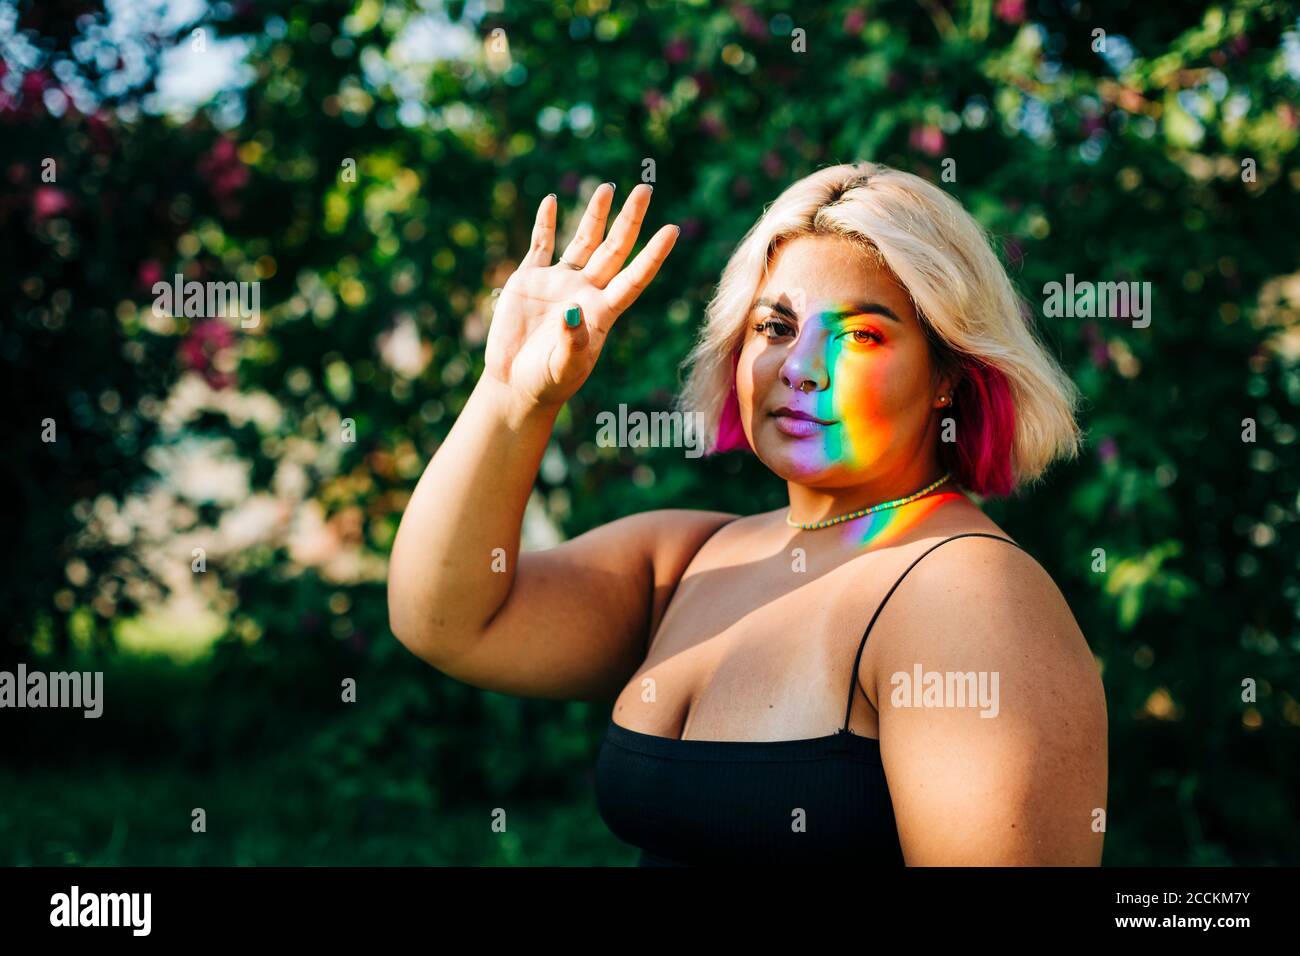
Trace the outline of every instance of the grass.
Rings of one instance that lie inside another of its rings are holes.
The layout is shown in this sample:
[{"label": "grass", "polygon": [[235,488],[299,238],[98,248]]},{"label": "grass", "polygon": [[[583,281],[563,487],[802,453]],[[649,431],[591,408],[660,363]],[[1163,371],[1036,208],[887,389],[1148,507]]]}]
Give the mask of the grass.
[{"label": "grass", "polygon": [[[303,778],[275,762],[185,776],[172,769],[122,771],[107,765],[91,774],[80,768],[74,777],[56,770],[17,773],[0,769],[0,844],[6,865],[131,866],[177,865],[182,866],[550,866],[631,865],[636,853],[611,835],[595,811],[594,796],[575,803],[506,805],[504,832],[493,832],[493,805],[435,813],[424,807],[373,800],[324,803]],[[206,833],[191,832],[192,810],[201,807],[206,813]]]},{"label": "grass", "polygon": [[[411,739],[431,741],[448,727],[414,731],[427,712],[410,710],[401,695],[421,697],[423,685],[375,676],[363,678],[365,703],[354,708],[339,705],[336,677],[302,674],[290,665],[229,675],[221,682],[211,662],[186,652],[199,646],[192,633],[165,649],[143,624],[138,635],[152,646],[150,654],[38,664],[46,669],[103,669],[106,704],[101,718],[87,721],[77,710],[24,710],[5,713],[10,755],[0,766],[0,865],[137,866],[206,866],[429,865],[516,866],[629,865],[636,852],[613,837],[596,812],[589,745],[570,742],[549,782],[536,775],[537,754],[523,769],[505,763],[485,775],[429,748],[410,748]],[[490,738],[476,754],[490,763],[510,760],[508,745],[494,757]],[[206,832],[193,832],[194,810],[204,811]]]}]

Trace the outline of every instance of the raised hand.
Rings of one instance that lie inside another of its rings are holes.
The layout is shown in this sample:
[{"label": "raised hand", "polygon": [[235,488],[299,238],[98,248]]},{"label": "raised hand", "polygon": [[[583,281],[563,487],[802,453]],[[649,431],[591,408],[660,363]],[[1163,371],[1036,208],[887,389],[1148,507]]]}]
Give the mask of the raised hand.
[{"label": "raised hand", "polygon": [[502,382],[524,403],[559,406],[569,399],[589,376],[613,324],[651,282],[673,246],[681,229],[670,224],[660,228],[631,263],[622,267],[636,241],[650,201],[652,188],[644,183],[634,187],[606,237],[605,228],[615,189],[607,182],[594,190],[575,236],[557,263],[552,264],[557,206],[555,194],[547,195],[539,205],[528,253],[506,283],[497,301],[487,339],[485,373]]}]

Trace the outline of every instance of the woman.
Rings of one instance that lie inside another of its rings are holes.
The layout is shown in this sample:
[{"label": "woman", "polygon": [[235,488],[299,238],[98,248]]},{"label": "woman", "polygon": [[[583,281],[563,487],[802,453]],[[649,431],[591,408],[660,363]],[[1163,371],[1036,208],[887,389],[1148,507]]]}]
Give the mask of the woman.
[{"label": "woman", "polygon": [[978,224],[941,190],[910,174],[867,163],[824,168],[789,187],[751,229],[727,265],[691,360],[680,409],[703,414],[712,450],[746,447],[789,486],[789,508],[748,516],[676,508],[627,516],[543,552],[518,553],[522,515],[558,410],[588,376],[615,321],[659,271],[679,230],[663,226],[625,269],[651,198],[651,186],[636,186],[605,237],[614,185],[597,188],[572,242],[552,265],[557,199],[541,200],[528,254],[502,290],[488,335],[486,371],[415,490],[393,547],[389,592],[391,629],[410,650],[446,674],[480,687],[523,696],[615,701],[596,768],[598,809],[616,834],[641,848],[640,864],[857,862],[920,865],[1099,864],[1107,787],[1105,704],[1097,667],[1071,612],[1050,577],[966,496],[1008,495],[1077,450],[1076,389],[1032,335],[1010,282]]}]

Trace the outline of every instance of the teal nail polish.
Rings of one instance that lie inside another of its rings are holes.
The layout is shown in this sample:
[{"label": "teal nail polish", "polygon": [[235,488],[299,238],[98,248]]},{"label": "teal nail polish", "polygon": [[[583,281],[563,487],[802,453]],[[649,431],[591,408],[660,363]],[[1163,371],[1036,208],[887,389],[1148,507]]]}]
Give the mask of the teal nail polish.
[{"label": "teal nail polish", "polygon": [[567,309],[564,316],[566,326],[570,328],[575,328],[581,323],[581,315],[580,310],[576,305]]}]

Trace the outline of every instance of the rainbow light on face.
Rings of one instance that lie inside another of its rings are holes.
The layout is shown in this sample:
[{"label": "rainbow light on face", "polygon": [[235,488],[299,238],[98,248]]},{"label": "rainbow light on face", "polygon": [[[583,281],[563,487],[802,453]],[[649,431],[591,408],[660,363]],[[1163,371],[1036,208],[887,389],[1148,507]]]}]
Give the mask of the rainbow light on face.
[{"label": "rainbow light on face", "polygon": [[[830,387],[813,394],[812,415],[838,423],[825,429],[820,439],[803,439],[793,446],[795,457],[812,466],[819,462],[828,462],[853,468],[877,459],[889,445],[894,433],[890,421],[881,415],[876,397],[884,390],[875,385],[879,377],[888,373],[886,366],[870,360],[870,350],[883,347],[878,342],[855,343],[851,337],[857,329],[845,328],[862,314],[852,303],[836,301],[810,315],[810,320],[823,317],[830,330],[826,340],[824,360]],[[890,334],[884,319],[872,317],[877,330],[888,343]],[[841,384],[852,375],[851,388]],[[845,369],[852,362],[852,371]]]},{"label": "rainbow light on face", "polygon": [[[889,372],[883,363],[870,361],[869,350],[881,348],[881,343],[865,343],[850,351],[853,330],[836,331],[828,341],[827,366],[830,370],[830,387],[825,394],[829,409],[824,417],[836,419],[840,426],[828,430],[824,452],[835,462],[854,467],[876,459],[887,449],[894,435],[894,427],[889,420],[881,415],[876,398],[884,389],[877,387],[881,377]],[[860,315],[849,303],[832,303],[826,312],[832,316],[840,315],[839,321],[847,324]],[[842,371],[845,364],[854,358],[854,351],[866,358],[865,362],[857,362],[854,372]],[[887,343],[890,334],[883,318],[873,318]],[[858,380],[845,383],[851,374]],[[852,387],[837,386],[837,383],[851,384]]]},{"label": "rainbow light on face", "polygon": [[[951,445],[940,445],[941,458],[959,485],[983,497],[1006,496],[1013,490],[1012,452],[1015,434],[1015,404],[1008,380],[999,369],[972,358],[962,358],[959,364],[959,383],[954,392],[952,412],[958,419],[957,441]],[[735,388],[735,374],[740,355],[738,346],[733,352],[732,383],[719,420],[718,439],[709,454],[737,450],[753,451],[745,435]],[[819,417],[861,421],[861,415],[819,411]],[[871,440],[869,436],[851,437],[844,444],[870,452],[862,443]]]}]

